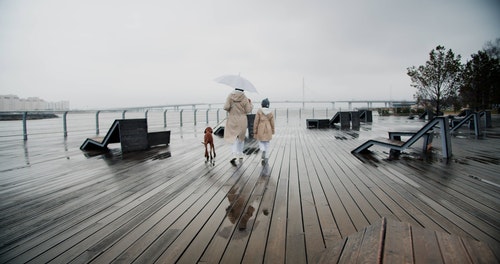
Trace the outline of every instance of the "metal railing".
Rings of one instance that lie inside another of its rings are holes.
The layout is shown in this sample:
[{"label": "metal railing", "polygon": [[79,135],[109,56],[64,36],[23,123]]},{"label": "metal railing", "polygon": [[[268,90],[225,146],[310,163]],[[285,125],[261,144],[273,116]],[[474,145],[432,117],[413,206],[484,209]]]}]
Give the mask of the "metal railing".
[{"label": "metal railing", "polygon": [[[84,133],[88,135],[91,131],[95,131],[95,135],[99,135],[103,124],[110,125],[115,119],[138,118],[146,118],[148,121],[148,127],[159,129],[165,129],[171,127],[183,127],[186,125],[191,125],[196,126],[204,121],[206,124],[219,125],[227,116],[227,112],[220,108],[212,108],[200,109],[195,107],[186,109],[158,109],[152,108],[108,110],[81,110],[59,111],[22,111],[0,112],[0,115],[5,115],[22,114],[21,127],[19,130],[18,120],[0,122],[4,124],[9,122],[13,122],[8,125],[0,126],[0,138],[19,137],[26,141],[30,135],[42,135],[60,133],[66,138],[70,132],[75,133]],[[276,121],[279,119],[283,122],[288,122],[293,118],[300,122],[305,118],[331,118],[335,112],[333,108],[324,107],[317,108],[313,107],[308,109],[298,108],[273,108]],[[30,130],[30,123],[36,121],[31,118],[41,114],[52,114],[57,115],[57,120],[62,119],[62,127],[57,128],[57,121],[48,121],[49,119],[38,120],[37,127]],[[258,108],[254,106],[254,114]],[[17,124],[12,127],[11,124]]]}]

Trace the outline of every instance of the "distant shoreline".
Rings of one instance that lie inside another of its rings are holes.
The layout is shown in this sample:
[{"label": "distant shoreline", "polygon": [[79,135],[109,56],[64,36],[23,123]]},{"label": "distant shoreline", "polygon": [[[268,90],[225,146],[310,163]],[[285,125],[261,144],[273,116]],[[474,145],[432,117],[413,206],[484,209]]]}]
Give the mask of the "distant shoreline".
[{"label": "distant shoreline", "polygon": [[[27,120],[49,119],[52,118],[58,118],[59,116],[55,114],[45,113],[28,113],[27,116]],[[6,121],[23,120],[23,114],[19,113],[0,113],[0,121]]]}]

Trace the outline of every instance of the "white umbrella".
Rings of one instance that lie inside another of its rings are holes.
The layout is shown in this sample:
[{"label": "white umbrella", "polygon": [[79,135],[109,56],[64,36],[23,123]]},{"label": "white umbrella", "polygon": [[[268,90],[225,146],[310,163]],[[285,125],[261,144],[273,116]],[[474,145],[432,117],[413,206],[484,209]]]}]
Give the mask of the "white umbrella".
[{"label": "white umbrella", "polygon": [[250,92],[253,92],[258,93],[256,89],[252,83],[246,79],[238,75],[224,75],[215,79],[216,82],[220,83],[225,84],[231,87],[236,88]]}]

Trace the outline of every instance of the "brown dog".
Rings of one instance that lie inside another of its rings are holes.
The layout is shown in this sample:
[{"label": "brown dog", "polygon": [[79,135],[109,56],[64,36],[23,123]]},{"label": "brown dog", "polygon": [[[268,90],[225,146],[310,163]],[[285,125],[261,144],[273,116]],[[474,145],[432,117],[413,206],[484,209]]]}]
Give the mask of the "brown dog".
[{"label": "brown dog", "polygon": [[[208,162],[210,158],[210,162],[213,166],[215,164],[214,159],[216,156],[215,150],[213,137],[212,135],[213,131],[211,127],[207,127],[204,132],[204,141],[203,143],[205,147],[205,155],[206,161],[204,162]],[[210,145],[210,151],[208,148]]]}]

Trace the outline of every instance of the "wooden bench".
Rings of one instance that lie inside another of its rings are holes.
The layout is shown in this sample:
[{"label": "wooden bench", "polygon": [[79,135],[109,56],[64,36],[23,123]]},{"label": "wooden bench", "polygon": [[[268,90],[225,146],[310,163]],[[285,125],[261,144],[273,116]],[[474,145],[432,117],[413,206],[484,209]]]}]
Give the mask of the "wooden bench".
[{"label": "wooden bench", "polygon": [[[440,133],[442,141],[442,153],[443,157],[447,158],[451,158],[451,145],[449,133],[448,117],[440,116],[431,120],[418,131],[413,133],[411,137],[406,141],[401,141],[393,139],[388,139],[382,138],[376,139],[372,139],[365,142],[353,150],[351,153],[356,154],[365,151],[373,145],[377,145],[390,148],[396,151],[402,151],[412,145],[418,140],[423,137],[428,137],[428,133],[436,126],[439,125],[440,129]],[[394,134],[396,138],[397,134]],[[399,133],[399,138],[401,135]]]},{"label": "wooden bench", "polygon": [[170,140],[170,131],[165,131],[148,133],[147,123],[147,119],[116,119],[113,123],[107,133],[104,137],[87,138],[80,147],[81,150],[108,151],[108,144],[115,143],[120,143],[121,145],[122,152],[128,152],[148,149],[152,146],[160,145],[164,144],[169,146]]},{"label": "wooden bench", "polygon": [[[390,131],[392,132],[388,132],[389,136],[389,139],[395,141],[401,141],[401,137],[403,136],[407,136],[411,137],[417,133],[417,131]],[[433,137],[433,132],[429,131],[428,132],[422,135],[423,142],[422,147],[422,152],[427,152],[432,143]]]}]

